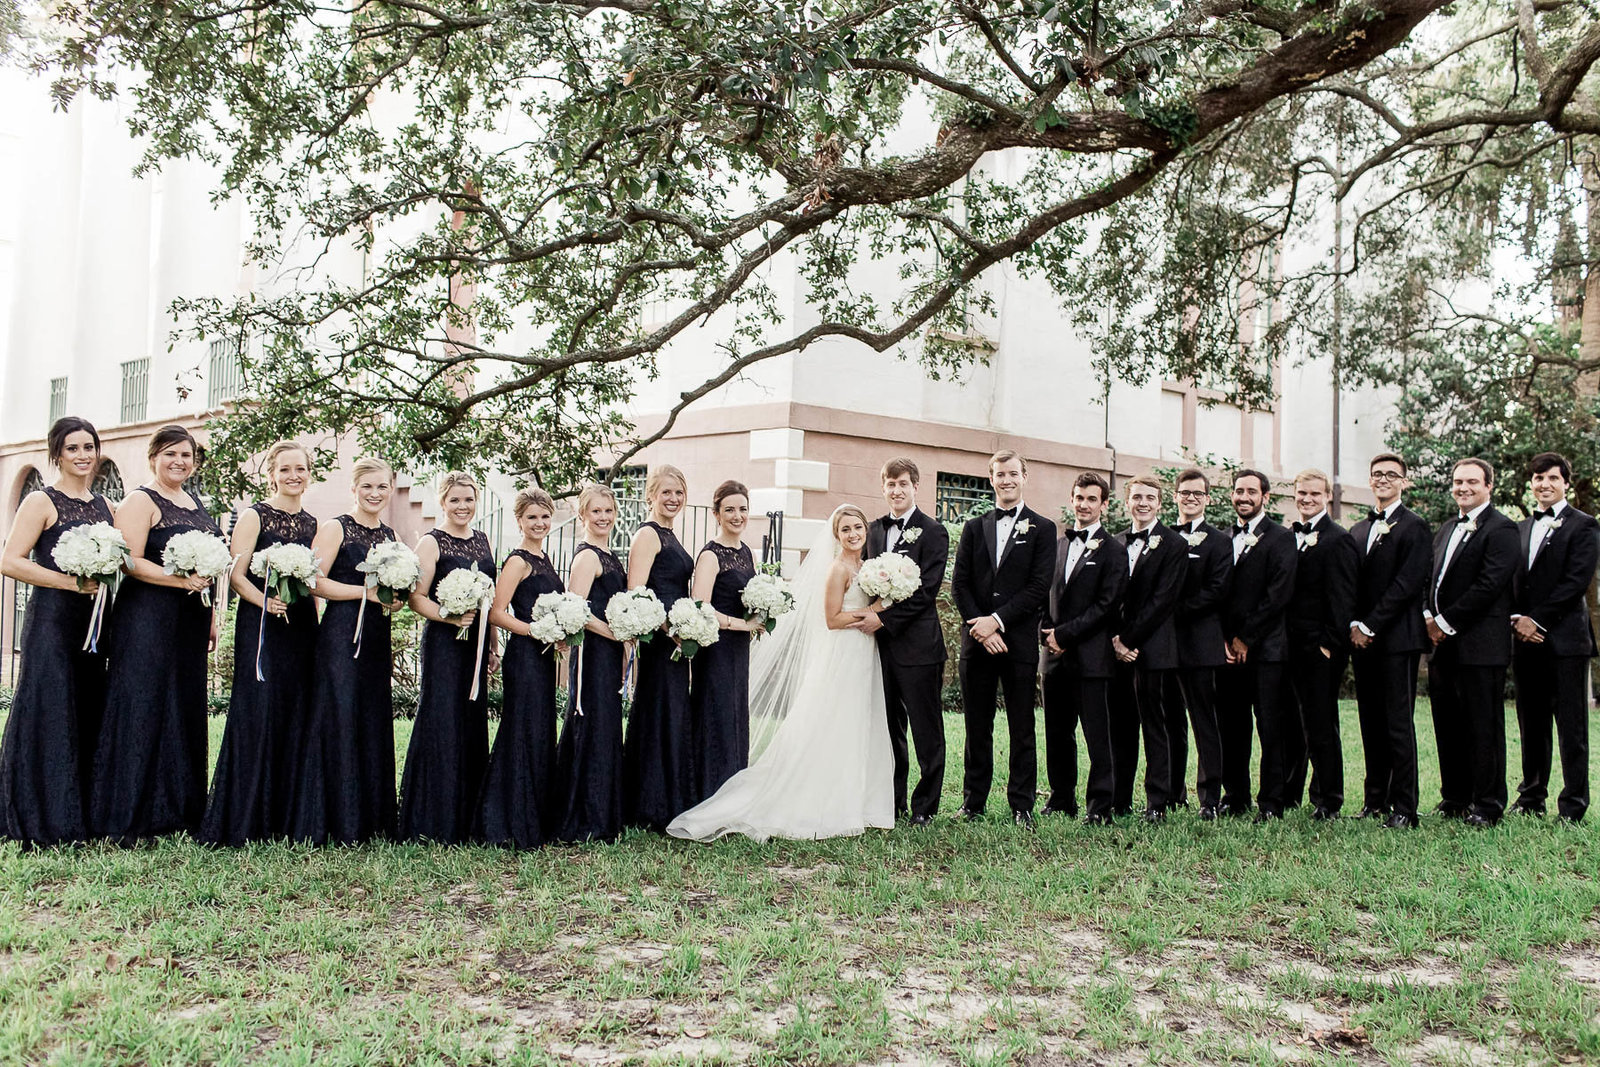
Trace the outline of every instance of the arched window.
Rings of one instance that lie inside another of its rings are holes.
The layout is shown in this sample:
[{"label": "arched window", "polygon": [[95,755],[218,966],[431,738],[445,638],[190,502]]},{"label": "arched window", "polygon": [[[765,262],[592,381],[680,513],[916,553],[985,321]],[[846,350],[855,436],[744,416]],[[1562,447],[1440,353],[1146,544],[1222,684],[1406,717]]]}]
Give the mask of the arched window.
[{"label": "arched window", "polygon": [[101,494],[110,502],[114,504],[120,503],[125,498],[125,488],[119,469],[111,459],[104,459],[92,484],[92,491]]},{"label": "arched window", "polygon": [[[11,679],[9,684],[14,683],[14,675],[18,665],[15,656],[21,649],[21,638],[28,600],[33,587],[27,583],[8,579],[11,589],[10,601],[3,606],[8,608],[11,617],[7,629],[10,639],[12,657],[9,663]],[[29,493],[44,489],[46,484],[42,475],[37,468],[30,468],[24,479],[16,502],[18,506]],[[7,584],[0,581],[0,586]]]}]

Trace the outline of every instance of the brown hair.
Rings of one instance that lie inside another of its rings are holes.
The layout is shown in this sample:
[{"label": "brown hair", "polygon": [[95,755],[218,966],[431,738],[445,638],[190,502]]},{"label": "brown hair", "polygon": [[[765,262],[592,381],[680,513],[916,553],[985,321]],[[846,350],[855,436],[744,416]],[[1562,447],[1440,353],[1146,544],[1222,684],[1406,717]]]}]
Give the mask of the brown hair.
[{"label": "brown hair", "polygon": [[1236,487],[1240,480],[1246,477],[1254,477],[1258,482],[1261,493],[1265,497],[1271,494],[1271,483],[1267,476],[1258,470],[1247,468],[1242,468],[1234,473],[1232,484]]},{"label": "brown hair", "polygon": [[667,478],[675,478],[687,494],[687,481],[681,470],[676,466],[669,464],[660,464],[651,468],[646,482],[645,491],[646,500],[652,502]]},{"label": "brown hair", "polygon": [[1110,491],[1109,484],[1103,476],[1093,471],[1085,471],[1077,476],[1073,484],[1073,489],[1095,487],[1099,490],[1100,503],[1104,503],[1109,499]]},{"label": "brown hair", "polygon": [[159,428],[152,437],[148,448],[147,457],[153,469],[155,458],[168,448],[182,441],[188,441],[195,455],[197,466],[201,454],[201,450],[191,433],[184,427],[173,423]]},{"label": "brown hair", "polygon": [[528,507],[538,505],[553,515],[555,509],[552,497],[542,488],[530,487],[519,491],[514,500],[514,517],[520,520],[524,512]]},{"label": "brown hair", "polygon": [[917,464],[911,459],[907,457],[894,457],[885,462],[880,469],[880,481],[907,476],[915,487],[920,485],[920,473]]},{"label": "brown hair", "polygon": [[713,495],[713,513],[719,511],[722,502],[727,498],[734,495],[741,495],[745,497],[748,505],[749,497],[749,489],[742,483],[731,479],[719,484]]},{"label": "brown hair", "polygon": [[1452,467],[1452,480],[1456,470],[1465,465],[1475,465],[1483,472],[1485,485],[1492,486],[1494,482],[1494,469],[1490,461],[1477,457],[1466,457],[1457,460]]},{"label": "brown hair", "polygon": [[989,459],[988,468],[991,477],[996,464],[1014,459],[1018,461],[1022,474],[1027,475],[1027,460],[1013,449],[1003,449],[994,453]]},{"label": "brown hair", "polygon": [[470,486],[474,491],[475,500],[481,494],[481,490],[476,480],[469,474],[459,471],[449,471],[442,477],[438,491],[438,502],[442,506],[448,498],[450,491],[458,486]]},{"label": "brown hair", "polygon": [[1306,468],[1297,473],[1292,480],[1296,486],[1302,481],[1311,480],[1318,480],[1322,482],[1325,492],[1331,493],[1332,489],[1331,480],[1327,474],[1320,469],[1312,468]]},{"label": "brown hair", "polygon": [[1530,464],[1530,473],[1535,475],[1549,471],[1553,468],[1558,469],[1564,481],[1570,482],[1572,478],[1572,470],[1570,462],[1561,454],[1556,452],[1543,452],[1534,456]]},{"label": "brown hair", "polygon": [[100,453],[101,445],[99,436],[94,426],[85,419],[77,416],[65,416],[55,421],[47,434],[47,457],[50,464],[58,466],[68,437],[73,433],[82,432],[88,433],[93,439],[96,453]]},{"label": "brown hair", "polygon": [[1148,475],[1138,475],[1128,478],[1125,482],[1123,490],[1125,497],[1131,494],[1132,487],[1137,485],[1155,489],[1159,495],[1164,491],[1164,487],[1158,479]]},{"label": "brown hair", "polygon": [[850,503],[839,507],[833,515],[831,523],[831,530],[835,538],[838,538],[841,520],[847,515],[854,515],[860,519],[865,527],[869,523],[864,510]]},{"label": "brown hair", "polygon": [[1194,480],[1201,480],[1205,485],[1208,493],[1210,489],[1209,477],[1198,467],[1190,467],[1180,472],[1175,479],[1175,486],[1179,486],[1186,482]]},{"label": "brown hair", "polygon": [[1408,475],[1408,465],[1405,459],[1397,453],[1391,452],[1382,452],[1372,457],[1369,463],[1369,471],[1380,462],[1392,462],[1400,466],[1402,476]]}]

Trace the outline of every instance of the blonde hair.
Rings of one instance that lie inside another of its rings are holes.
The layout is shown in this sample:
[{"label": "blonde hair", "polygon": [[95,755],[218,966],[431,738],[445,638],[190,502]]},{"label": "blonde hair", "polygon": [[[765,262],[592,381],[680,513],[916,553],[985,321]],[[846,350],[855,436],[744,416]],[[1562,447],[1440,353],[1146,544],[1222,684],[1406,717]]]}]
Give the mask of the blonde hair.
[{"label": "blonde hair", "polygon": [[514,517],[519,520],[528,507],[538,505],[553,514],[555,509],[553,500],[547,492],[537,487],[531,487],[519,491],[514,501]]},{"label": "blonde hair", "polygon": [[598,483],[590,483],[583,488],[578,497],[577,504],[577,512],[580,523],[584,521],[584,517],[591,503],[598,497],[603,497],[611,501],[615,505],[616,496],[611,487]]},{"label": "blonde hair", "polygon": [[839,507],[832,516],[831,530],[837,541],[841,522],[846,515],[852,515],[859,518],[865,527],[869,522],[863,509],[852,504],[847,504]]},{"label": "blonde hair", "polygon": [[1027,475],[1027,461],[1017,451],[1010,449],[1003,449],[994,453],[989,459],[988,470],[992,477],[995,466],[999,463],[1014,459],[1018,461],[1022,475]]},{"label": "blonde hair", "polygon": [[275,471],[276,461],[283,454],[290,451],[301,451],[306,460],[308,473],[312,471],[312,459],[310,449],[292,440],[280,440],[272,445],[265,457],[264,462],[269,484],[275,493],[277,489]]},{"label": "blonde hair", "polygon": [[358,483],[364,476],[381,471],[388,472],[392,481],[395,474],[394,467],[382,458],[368,456],[357,459],[351,468],[350,477],[352,486]]},{"label": "blonde hair", "polygon": [[1300,481],[1311,480],[1318,480],[1322,482],[1324,492],[1331,492],[1331,480],[1327,474],[1320,469],[1312,468],[1305,468],[1294,476],[1293,483],[1297,485]]},{"label": "blonde hair", "polygon": [[441,506],[446,502],[451,490],[459,486],[470,486],[473,490],[475,499],[481,495],[481,490],[475,479],[469,474],[459,471],[450,471],[445,474],[441,480],[438,492],[438,501]]},{"label": "blonde hair", "polygon": [[645,497],[648,502],[653,502],[656,495],[662,487],[663,481],[668,478],[675,478],[687,494],[687,484],[686,479],[679,467],[669,464],[662,464],[651,468],[645,485]]},{"label": "blonde hair", "polygon": [[1137,485],[1155,489],[1159,496],[1164,490],[1164,486],[1159,480],[1152,476],[1146,475],[1137,475],[1127,479],[1124,484],[1124,497],[1131,495],[1132,488]]}]

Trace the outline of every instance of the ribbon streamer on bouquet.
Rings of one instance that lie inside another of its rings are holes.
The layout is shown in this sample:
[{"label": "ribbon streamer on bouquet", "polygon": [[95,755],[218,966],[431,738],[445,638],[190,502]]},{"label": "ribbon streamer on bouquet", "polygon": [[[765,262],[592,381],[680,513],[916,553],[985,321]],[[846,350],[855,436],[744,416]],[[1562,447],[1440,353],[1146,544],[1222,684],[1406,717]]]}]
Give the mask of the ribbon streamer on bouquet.
[{"label": "ribbon streamer on bouquet", "polygon": [[366,594],[366,588],[363,584],[362,595],[359,601],[358,619],[353,638],[353,643],[356,647],[352,658],[359,658],[361,647],[361,641],[367,601]]},{"label": "ribbon streamer on bouquet", "polygon": [[481,679],[484,672],[483,655],[488,624],[489,609],[492,602],[486,597],[479,605],[477,623],[478,634],[474,664],[473,682],[469,694],[469,700],[475,700],[479,692]]},{"label": "ribbon streamer on bouquet", "polygon": [[627,647],[625,667],[622,680],[622,685],[618,692],[626,699],[631,699],[634,672],[637,656],[637,640],[625,643]]},{"label": "ribbon streamer on bouquet", "polygon": [[108,582],[100,581],[96,592],[88,629],[82,651],[98,652],[97,642],[100,635],[109,592]]},{"label": "ribbon streamer on bouquet", "polygon": [[256,681],[265,682],[261,664],[262,649],[264,640],[264,626],[268,614],[266,601],[272,596],[269,591],[272,578],[272,568],[269,562],[263,582],[263,600],[260,625],[258,629],[258,642],[255,671]]},{"label": "ribbon streamer on bouquet", "polygon": [[581,704],[583,674],[582,669],[581,655],[583,646],[579,645],[571,649],[574,657],[573,672],[576,680],[573,687],[572,706],[572,715],[579,717],[583,716]]}]

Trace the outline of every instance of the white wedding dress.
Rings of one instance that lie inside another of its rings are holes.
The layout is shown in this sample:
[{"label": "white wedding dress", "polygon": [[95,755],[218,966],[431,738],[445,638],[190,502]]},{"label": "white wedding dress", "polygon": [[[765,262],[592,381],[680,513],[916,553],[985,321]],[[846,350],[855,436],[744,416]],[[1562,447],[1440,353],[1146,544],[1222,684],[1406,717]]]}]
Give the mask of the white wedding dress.
[{"label": "white wedding dress", "polygon": [[[729,779],[712,797],[674,819],[666,831],[676,837],[706,842],[734,832],[762,841],[772,837],[808,839],[858,835],[868,828],[893,828],[893,757],[886,719],[880,660],[874,638],[857,630],[827,630],[815,567],[825,572],[833,558],[824,547],[801,570],[813,572],[796,579],[796,609],[780,621],[775,634],[757,643],[751,657],[752,709],[758,709],[751,730],[753,763]],[[843,597],[844,609],[865,608],[870,601],[853,578]],[[772,665],[785,658],[785,650],[762,647],[787,635],[791,662],[785,666]],[[759,720],[764,713],[776,719],[767,732]],[[772,737],[762,749],[764,731]]]}]

